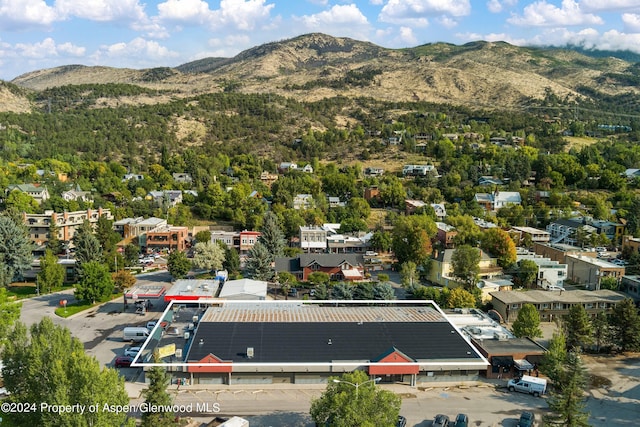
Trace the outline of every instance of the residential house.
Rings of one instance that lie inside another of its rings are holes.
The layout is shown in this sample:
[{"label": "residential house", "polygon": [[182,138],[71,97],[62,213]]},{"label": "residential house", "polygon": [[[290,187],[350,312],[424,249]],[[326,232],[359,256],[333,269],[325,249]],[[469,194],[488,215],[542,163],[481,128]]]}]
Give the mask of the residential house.
[{"label": "residential house", "polygon": [[161,206],[175,207],[177,204],[181,204],[183,200],[182,190],[164,190],[162,191],[150,191],[147,196],[147,200],[153,201],[156,205]]},{"label": "residential house", "polygon": [[[435,253],[429,273],[428,280],[435,284],[440,286],[454,288],[459,286],[459,280],[453,276],[453,268],[451,260],[454,250],[452,249],[445,249],[445,250]],[[478,249],[481,253],[481,258],[479,264],[480,269],[479,276],[479,280],[489,280],[502,275],[502,268],[497,265],[497,259],[491,257],[485,252]]]},{"label": "residential house", "polygon": [[165,226],[155,228],[140,236],[140,247],[145,248],[147,252],[174,251],[179,251],[183,252],[190,246],[188,226],[181,226],[163,225]]},{"label": "residential house", "polygon": [[529,237],[532,243],[546,243],[550,241],[550,232],[531,227],[521,226],[515,226],[511,228],[514,232],[518,233],[521,241],[527,236]]},{"label": "residential house", "polygon": [[181,184],[192,184],[193,180],[192,176],[188,173],[182,172],[180,173],[172,173],[172,175],[174,182]]},{"label": "residential house", "polygon": [[640,238],[636,238],[629,235],[625,235],[622,240],[622,244],[623,248],[626,247],[630,247],[633,252],[640,252]]},{"label": "residential house", "polygon": [[239,254],[247,254],[255,245],[257,241],[261,234],[259,231],[244,230],[239,233]]},{"label": "residential house", "polygon": [[495,292],[491,293],[493,307],[502,317],[505,322],[510,323],[516,319],[519,311],[524,304],[532,304],[539,311],[541,321],[551,322],[569,313],[569,309],[575,305],[582,305],[590,316],[594,316],[600,312],[610,310],[627,297],[624,293],[610,290],[598,290],[594,291],[580,290],[564,291],[531,290],[527,291],[507,291]]},{"label": "residential house", "polygon": [[568,277],[568,268],[567,264],[552,260],[528,251],[523,251],[518,253],[517,258],[518,262],[525,260],[533,261],[538,266],[538,273],[536,283],[537,287],[548,289],[560,289],[564,288],[564,282]]},{"label": "residential house", "polygon": [[427,204],[421,200],[417,200],[405,199],[405,214],[407,215],[411,215],[424,208]]},{"label": "residential house", "polygon": [[475,193],[475,201],[486,210],[492,211],[496,211],[504,207],[512,205],[520,205],[522,201],[521,196],[519,192],[497,191],[493,193]]},{"label": "residential house", "polygon": [[110,209],[99,208],[80,211],[66,212],[57,213],[52,210],[48,210],[43,214],[31,214],[23,213],[23,221],[27,227],[30,240],[37,246],[45,246],[50,237],[50,227],[53,222],[58,229],[58,239],[68,245],[67,247],[72,247],[72,240],[77,230],[87,220],[93,227],[97,223],[99,218],[104,217],[109,220],[113,219]]},{"label": "residential house", "polygon": [[625,229],[624,224],[619,223],[606,220],[599,220],[587,219],[589,225],[595,228],[597,234],[603,234],[610,240],[614,242],[620,242],[624,233]]},{"label": "residential house", "polygon": [[82,191],[79,185],[72,189],[68,190],[61,193],[61,196],[64,200],[69,201],[93,202],[92,192],[88,191]]},{"label": "residential house", "polygon": [[507,139],[503,137],[491,137],[489,142],[493,145],[502,146],[506,144],[507,143]]},{"label": "residential house", "polygon": [[314,202],[312,194],[297,194],[293,200],[293,208],[297,210],[304,209],[310,209],[314,206]]},{"label": "residential house", "polygon": [[619,284],[622,277],[625,273],[625,267],[594,257],[576,254],[574,255],[567,255],[565,258],[568,269],[568,278],[578,284],[584,285],[587,289],[594,290],[600,289],[600,282],[603,277],[614,277]]},{"label": "residential house", "polygon": [[281,162],[278,167],[279,174],[280,173],[284,173],[288,172],[292,170],[297,170],[298,166],[296,163],[292,162]]},{"label": "residential house", "polygon": [[370,177],[378,177],[383,175],[384,173],[384,169],[380,168],[372,167],[366,167],[363,172],[365,176]]},{"label": "residential house", "polygon": [[376,186],[372,186],[374,187],[369,187],[364,190],[364,196],[365,200],[369,201],[380,198],[380,191],[378,187]]},{"label": "residential house", "polygon": [[10,184],[7,188],[7,195],[13,191],[19,191],[26,194],[30,196],[39,204],[49,199],[50,195],[47,188],[38,184]]},{"label": "residential house", "polygon": [[473,219],[475,224],[480,228],[483,230],[485,230],[498,227],[496,226],[498,225],[494,223],[481,218],[474,217]]},{"label": "residential house", "polygon": [[434,209],[436,220],[441,221],[445,220],[446,214],[446,210],[445,206],[443,201],[443,203],[433,203],[429,205]]},{"label": "residential house", "polygon": [[622,174],[629,180],[633,180],[637,178],[640,178],[640,169],[626,169],[624,173]]},{"label": "residential house", "polygon": [[550,243],[564,243],[574,245],[577,243],[576,235],[579,229],[584,235],[595,234],[604,234],[609,239],[615,241],[621,240],[624,233],[624,225],[608,221],[594,220],[587,217],[579,217],[568,219],[557,219],[548,224],[546,229],[550,234]]},{"label": "residential house", "polygon": [[446,133],[442,135],[443,140],[444,139],[448,139],[453,142],[458,141],[459,137],[459,135],[455,133]]},{"label": "residential house", "polygon": [[442,222],[436,222],[437,231],[436,238],[442,244],[444,248],[449,249],[453,249],[455,246],[454,239],[458,233],[456,229],[452,226]]},{"label": "residential house", "polygon": [[572,245],[556,243],[548,243],[534,242],[533,249],[536,254],[561,263],[566,263],[566,257],[569,255],[580,255],[595,258],[598,254],[594,251],[586,251],[578,247]]},{"label": "residential house", "polygon": [[495,177],[489,176],[481,176],[478,180],[477,186],[493,186],[504,185],[504,182],[500,179]]},{"label": "residential house", "polygon": [[308,173],[313,174],[314,170],[314,169],[311,164],[306,164],[302,169],[302,170],[304,173]]},{"label": "residential house", "polygon": [[125,174],[122,179],[122,182],[124,182],[132,180],[136,181],[140,181],[144,179],[144,175],[140,174],[136,174],[128,173],[129,174]]},{"label": "residential house", "polygon": [[430,165],[404,165],[402,171],[403,176],[425,176],[430,175],[435,177],[439,177],[438,171],[434,165],[428,164]]},{"label": "residential house", "polygon": [[276,272],[286,271],[296,276],[297,280],[307,282],[310,274],[316,272],[323,272],[328,274],[331,280],[357,281],[364,279],[364,257],[360,254],[313,254],[301,254],[294,258],[276,258],[275,263],[275,268]]},{"label": "residential house", "polygon": [[263,171],[260,176],[260,179],[263,184],[269,188],[271,188],[272,184],[278,179],[278,175],[276,174],[272,174],[267,171]]},{"label": "residential house", "polygon": [[346,203],[341,201],[339,197],[328,196],[327,198],[328,202],[330,208],[343,207],[347,206],[346,205]]}]

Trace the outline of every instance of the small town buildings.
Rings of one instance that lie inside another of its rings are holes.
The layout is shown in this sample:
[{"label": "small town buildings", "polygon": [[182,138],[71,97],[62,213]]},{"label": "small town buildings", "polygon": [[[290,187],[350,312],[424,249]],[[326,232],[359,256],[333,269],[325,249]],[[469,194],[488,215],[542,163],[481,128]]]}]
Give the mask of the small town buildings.
[{"label": "small town buildings", "polygon": [[142,217],[135,218],[126,218],[113,222],[113,229],[121,235],[125,239],[127,239],[140,236],[150,231],[160,228],[166,227],[167,223],[166,219],[151,217],[146,219]]},{"label": "small town buildings", "polygon": [[512,205],[520,205],[522,201],[521,194],[518,192],[500,191],[496,191],[492,193],[476,193],[473,199],[487,211],[496,211],[504,207]]},{"label": "small town buildings", "polygon": [[225,281],[219,294],[219,298],[230,300],[265,300],[267,293],[267,281],[261,281],[244,278],[242,279]]},{"label": "small town buildings", "polygon": [[442,244],[445,249],[453,249],[455,246],[454,239],[458,233],[456,229],[452,226],[442,222],[436,222],[437,231],[436,238]]},{"label": "small town buildings", "polygon": [[124,175],[122,179],[122,182],[125,182],[130,180],[139,181],[144,180],[144,175],[140,174],[138,174],[128,173]]},{"label": "small town buildings", "polygon": [[378,187],[376,186],[372,186],[374,187],[369,187],[364,190],[364,193],[363,197],[368,201],[374,200],[380,198],[380,191]]},{"label": "small town buildings", "polygon": [[547,349],[531,338],[512,338],[504,336],[499,336],[493,339],[472,339],[472,343],[479,351],[483,356],[487,358],[490,364],[485,374],[486,378],[501,379],[519,378],[523,375],[537,375],[539,366]]},{"label": "small town buildings", "polygon": [[30,196],[39,204],[49,199],[50,195],[48,189],[44,186],[39,185],[41,184],[10,184],[7,188],[7,195],[13,191],[19,191],[26,194]]},{"label": "small town buildings", "polygon": [[631,248],[632,252],[640,252],[640,238],[636,238],[629,235],[624,235],[622,241],[622,246]]},{"label": "small town buildings", "polygon": [[550,234],[548,231],[542,230],[536,228],[523,226],[513,226],[512,230],[518,233],[521,241],[527,236],[531,241],[533,243],[546,243],[550,241]]},{"label": "small town buildings", "polygon": [[428,204],[420,200],[416,200],[406,199],[405,202],[405,214],[407,215],[411,215],[422,209]]},{"label": "small town buildings", "polygon": [[356,235],[334,234],[327,234],[327,253],[364,253],[369,247],[369,241],[374,233],[357,233]]},{"label": "small town buildings", "polygon": [[183,195],[181,190],[165,190],[163,191],[150,191],[146,198],[154,203],[159,206],[175,207],[177,204],[181,204],[183,201]]},{"label": "small town buildings", "polygon": [[176,280],[170,288],[164,295],[164,301],[197,301],[201,299],[205,299],[209,300],[215,298],[219,292],[220,280],[179,279],[181,280]]},{"label": "small town buildings", "polygon": [[110,209],[98,208],[100,209],[90,209],[81,211],[65,212],[58,213],[48,209],[44,214],[32,214],[22,213],[23,220],[28,230],[29,237],[34,244],[38,246],[45,246],[50,237],[50,226],[54,222],[58,230],[58,239],[69,247],[72,247],[72,240],[77,230],[86,221],[95,226],[101,217],[111,220],[113,219]]},{"label": "small town buildings", "polygon": [[239,233],[239,247],[238,249],[240,254],[245,254],[249,252],[255,245],[259,238],[261,233],[257,231],[248,230],[244,230]]},{"label": "small town buildings", "polygon": [[434,165],[428,164],[430,165],[404,165],[402,171],[402,176],[414,176],[414,177],[431,175],[435,177],[439,177],[438,171]]},{"label": "small town buildings", "polygon": [[526,251],[518,253],[517,257],[517,261],[528,260],[532,261],[538,266],[538,273],[535,286],[546,289],[560,289],[564,288],[564,282],[568,277],[568,268],[567,264],[563,263]]},{"label": "small town buildings", "polygon": [[568,278],[574,282],[583,285],[588,289],[595,290],[600,289],[600,282],[603,277],[614,277],[619,284],[622,277],[625,273],[625,267],[594,257],[576,254],[574,255],[567,255],[565,258],[568,270]]},{"label": "small town buildings", "polygon": [[305,173],[313,174],[314,170],[314,169],[311,164],[307,164],[300,170]]},{"label": "small town buildings", "polygon": [[190,246],[189,231],[187,226],[178,226],[166,225],[161,227],[157,227],[139,236],[140,246],[150,252],[171,251],[184,251]]},{"label": "small town buildings", "polygon": [[365,271],[364,266],[364,257],[360,254],[301,254],[296,257],[291,258],[285,257],[275,259],[275,268],[276,272],[285,271],[295,275],[298,281],[307,282],[310,274],[316,272],[323,272],[328,274],[331,280],[339,280],[352,281],[363,280]]},{"label": "small town buildings", "polygon": [[433,203],[429,205],[434,209],[434,210],[437,222],[438,221],[443,221],[447,215],[445,206],[443,201],[443,203]]},{"label": "small town buildings", "polygon": [[573,245],[556,243],[544,243],[534,242],[533,247],[536,254],[561,263],[566,263],[566,257],[569,255],[581,255],[595,258],[598,254],[594,251],[587,251]]},{"label": "small town buildings", "polygon": [[172,326],[168,331],[150,337],[143,345],[139,357],[145,369],[151,368],[151,354],[159,354],[173,383],[179,380],[194,384],[326,384],[331,376],[360,369],[386,383],[402,383],[412,386],[444,381],[455,382],[475,380],[487,369],[488,362],[448,319],[433,302],[403,304],[399,302],[354,302],[348,305],[328,305],[321,301],[243,301],[216,300],[206,303],[170,302],[159,321],[170,321]]},{"label": "small town buildings", "polygon": [[[453,269],[451,260],[454,250],[452,249],[446,249],[435,254],[432,260],[432,265],[429,272],[428,279],[433,283],[440,286],[454,288],[459,286],[458,280],[452,275]],[[481,259],[479,263],[480,270],[479,277],[480,280],[490,280],[502,275],[502,268],[497,265],[497,259],[491,257],[483,251],[478,249],[481,253]]]},{"label": "small town buildings", "polygon": [[219,241],[231,248],[235,248],[239,254],[246,254],[253,248],[261,234],[260,232],[251,230],[235,231],[211,230],[211,239],[213,243]]},{"label": "small town buildings", "polygon": [[478,186],[489,186],[493,187],[495,186],[504,185],[504,182],[498,178],[490,176],[481,176],[478,180]]},{"label": "small town buildings", "polygon": [[94,202],[91,191],[82,191],[80,187],[76,186],[76,188],[65,191],[61,193],[61,197],[66,201],[79,201],[89,203]]},{"label": "small town buildings", "polygon": [[311,209],[314,205],[314,200],[312,194],[297,194],[293,200],[293,208],[297,210],[305,209]]},{"label": "small town buildings", "polygon": [[269,188],[271,188],[272,184],[278,179],[278,175],[276,174],[269,173],[268,171],[263,171],[260,176],[260,180],[263,184]]},{"label": "small town buildings", "polygon": [[622,277],[620,285],[620,291],[624,292],[631,298],[635,301],[637,306],[640,302],[640,275],[626,275]]},{"label": "small town buildings", "polygon": [[299,235],[300,237],[300,248],[305,252],[325,252],[327,247],[327,237],[328,233],[326,228],[321,226],[301,226]]},{"label": "small town buildings", "polygon": [[383,175],[384,174],[384,170],[383,168],[373,167],[366,167],[363,172],[366,177],[378,177]]},{"label": "small town buildings", "polygon": [[172,173],[172,175],[174,182],[181,184],[191,184],[193,183],[193,179],[190,173],[181,172],[179,173]]},{"label": "small town buildings", "polygon": [[281,162],[278,167],[278,172],[281,173],[286,173],[292,170],[296,170],[298,169],[298,165],[294,162]]},{"label": "small town buildings", "polygon": [[341,201],[339,197],[328,196],[327,199],[330,208],[343,207],[347,206],[345,202]]},{"label": "small town buildings", "polygon": [[539,311],[541,321],[550,322],[569,313],[570,308],[575,305],[582,305],[591,317],[600,312],[609,310],[628,297],[624,293],[610,290],[601,290],[596,291],[580,290],[567,291],[563,290],[555,291],[540,290],[520,291],[503,291],[491,293],[493,307],[502,317],[505,322],[510,323],[516,319],[519,311],[524,304],[531,304]]}]

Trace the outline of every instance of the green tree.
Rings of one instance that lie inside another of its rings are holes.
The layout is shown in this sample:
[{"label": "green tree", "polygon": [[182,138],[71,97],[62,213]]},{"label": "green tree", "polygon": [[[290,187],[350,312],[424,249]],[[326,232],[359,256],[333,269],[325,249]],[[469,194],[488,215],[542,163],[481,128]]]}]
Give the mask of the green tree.
[{"label": "green tree", "polygon": [[278,257],[282,257],[284,249],[286,245],[286,240],[278,219],[277,215],[270,211],[267,211],[264,216],[261,230],[261,234],[258,239],[265,247],[270,255],[271,263]]},{"label": "green tree", "polygon": [[127,244],[124,249],[124,256],[123,256],[125,263],[125,267],[131,267],[137,264],[139,259],[140,249],[137,245],[133,244]]},{"label": "green tree", "polygon": [[513,323],[512,327],[514,335],[517,337],[528,337],[533,338],[542,337],[542,331],[540,328],[540,316],[534,305],[526,303],[522,307],[518,313],[517,319]]},{"label": "green tree", "polygon": [[109,252],[115,249],[117,244],[121,239],[120,235],[115,231],[113,229],[113,220],[108,219],[106,216],[100,216],[97,221],[94,234],[97,239],[101,244],[103,252]]},{"label": "green tree", "polygon": [[37,284],[40,292],[44,293],[48,293],[55,289],[60,287],[64,284],[65,272],[64,266],[58,263],[58,258],[51,250],[47,249],[44,256],[40,260],[40,271],[37,275]]},{"label": "green tree", "polygon": [[317,425],[325,425],[325,423],[338,427],[392,427],[396,425],[400,409],[401,399],[392,392],[375,386],[375,381],[369,378],[365,372],[358,370],[353,372],[344,374],[339,378],[331,377],[325,391],[319,398],[312,400],[310,414]]},{"label": "green tree", "polygon": [[394,226],[392,241],[392,247],[397,259],[400,264],[411,261],[418,265],[423,265],[429,258],[432,252],[431,237],[435,235],[436,231],[435,222],[429,217],[425,215],[415,215],[411,216],[398,218]]},{"label": "green tree", "polygon": [[370,244],[370,248],[381,252],[388,252],[392,247],[393,239],[391,233],[381,230],[375,230],[369,242]]},{"label": "green tree", "polygon": [[75,296],[78,300],[85,301],[90,301],[94,303],[97,301],[101,301],[110,296],[114,290],[114,283],[107,266],[101,263],[95,261],[91,261],[83,264],[81,269],[80,280],[76,285]]},{"label": "green tree", "polygon": [[177,280],[185,278],[189,272],[191,268],[192,264],[184,252],[178,251],[173,251],[169,256],[167,262],[168,266],[168,270],[172,277]]},{"label": "green tree", "polygon": [[351,285],[345,282],[341,282],[333,286],[331,290],[331,298],[337,300],[350,300],[354,299],[354,293]]},{"label": "green tree", "polygon": [[451,258],[452,270],[453,275],[462,281],[466,290],[472,292],[476,292],[480,269],[479,264],[481,257],[481,253],[477,248],[467,245],[463,245],[456,248],[453,253]]},{"label": "green tree", "polygon": [[601,348],[609,343],[610,331],[610,326],[609,319],[607,315],[604,311],[599,311],[595,316],[592,321],[593,339],[595,342],[596,348],[596,352],[600,352]]},{"label": "green tree", "polygon": [[588,418],[589,414],[585,410],[585,389],[587,381],[587,375],[584,366],[578,353],[573,352],[569,352],[563,365],[560,372],[560,380],[556,385],[556,390],[552,392],[548,400],[548,403],[551,414],[545,415],[543,418],[545,425],[553,426],[572,427],[589,427]]},{"label": "green tree", "polygon": [[317,272],[310,273],[307,278],[309,283],[316,287],[322,284],[328,285],[327,284],[329,283],[330,279],[329,275],[325,272],[319,271],[315,271]]},{"label": "green tree", "polygon": [[516,246],[508,233],[500,228],[495,227],[487,230],[482,234],[480,247],[486,252],[496,257],[498,265],[505,269],[510,268],[517,260]]},{"label": "green tree", "polygon": [[268,251],[267,247],[260,241],[257,241],[253,247],[249,250],[248,257],[246,264],[246,268],[248,276],[256,280],[269,281],[273,277],[274,273],[272,265],[272,256]]},{"label": "green tree", "polygon": [[611,327],[611,337],[613,342],[623,351],[636,351],[640,350],[640,317],[632,299],[625,299],[614,307],[610,317]]},{"label": "green tree", "polygon": [[2,214],[0,217],[0,286],[6,286],[13,282],[14,279],[21,277],[24,271],[31,268],[32,258],[32,249],[33,245],[30,241],[25,227],[10,215]]},{"label": "green tree", "polygon": [[222,268],[224,261],[224,249],[219,245],[209,240],[210,241],[196,243],[194,249],[193,265],[195,268],[204,269],[212,271],[220,270]]},{"label": "green tree", "polygon": [[562,369],[566,361],[567,353],[566,342],[564,333],[562,330],[555,332],[549,342],[548,348],[541,362],[540,369],[550,380],[552,383],[556,384],[561,381]]},{"label": "green tree", "polygon": [[387,282],[382,280],[379,275],[380,282],[373,284],[373,300],[392,300],[396,299],[394,290],[392,286]]},{"label": "green tree", "polygon": [[201,230],[196,233],[194,237],[197,243],[205,243],[211,241],[211,232],[208,230]]},{"label": "green tree", "polygon": [[240,270],[240,260],[238,252],[235,248],[229,247],[225,244],[221,242],[219,244],[224,245],[224,253],[225,255],[223,264],[223,268],[228,271],[229,274],[237,274]]},{"label": "green tree", "polygon": [[19,212],[25,212],[31,214],[35,213],[39,210],[39,205],[35,199],[29,195],[18,190],[12,190],[8,195],[5,200],[5,207],[8,209],[14,209]]},{"label": "green tree", "polygon": [[618,290],[619,288],[619,284],[618,279],[612,276],[606,276],[600,278],[600,284],[599,282],[600,289]]},{"label": "green tree", "polygon": [[288,299],[288,293],[291,288],[296,282],[296,277],[292,274],[286,271],[282,271],[277,273],[276,278],[278,284],[279,284],[285,299]]},{"label": "green tree", "polygon": [[563,325],[565,332],[567,348],[571,350],[579,350],[585,345],[591,343],[593,328],[587,312],[582,304],[577,304],[570,307],[568,314],[563,317]]},{"label": "green tree", "polygon": [[137,281],[136,277],[132,275],[129,271],[123,269],[116,272],[112,273],[112,281],[113,279],[115,289],[119,292],[123,292],[127,289],[131,288]]},{"label": "green tree", "polygon": [[59,238],[59,229],[55,221],[51,221],[49,227],[49,232],[48,239],[46,243],[46,247],[55,255],[60,254],[63,250],[63,242]]},{"label": "green tree", "polygon": [[166,373],[164,368],[160,366],[153,366],[146,374],[149,381],[149,387],[141,391],[148,408],[154,407],[162,410],[149,410],[142,413],[142,427],[168,427],[180,425],[176,423],[175,414],[163,408],[169,408],[173,403],[171,395],[167,391],[169,384],[169,377]]},{"label": "green tree", "polygon": [[6,289],[0,286],[0,347],[1,349],[5,339],[15,323],[19,320],[22,304],[9,300]]},{"label": "green tree", "polygon": [[447,301],[447,308],[474,308],[477,303],[475,296],[471,293],[460,287],[451,290],[448,296]]},{"label": "green tree", "polygon": [[127,413],[120,411],[103,411],[104,405],[115,405],[120,406],[129,404],[129,398],[124,386],[124,379],[115,369],[102,367],[95,357],[86,354],[82,343],[76,338],[72,337],[68,329],[53,324],[51,318],[45,317],[39,323],[32,325],[29,333],[23,324],[17,324],[6,343],[2,356],[5,366],[3,373],[5,386],[11,394],[10,400],[39,407],[43,401],[51,405],[82,405],[86,408],[96,403],[99,410],[82,413],[75,411],[60,413],[49,411],[25,411],[2,415],[10,425],[51,427],[60,426],[121,426],[127,421]]},{"label": "green tree", "polygon": [[532,288],[535,284],[537,279],[539,267],[533,260],[524,259],[519,261],[517,265],[516,271],[513,277],[514,284],[521,287],[528,288]]},{"label": "green tree", "polygon": [[400,271],[399,271],[402,284],[406,288],[418,283],[418,275],[416,263],[412,261],[407,261],[402,263],[400,267]]},{"label": "green tree", "polygon": [[76,231],[73,237],[73,243],[75,247],[75,257],[78,267],[82,269],[82,265],[86,263],[102,261],[103,250],[99,240],[94,234],[91,224],[86,220]]}]

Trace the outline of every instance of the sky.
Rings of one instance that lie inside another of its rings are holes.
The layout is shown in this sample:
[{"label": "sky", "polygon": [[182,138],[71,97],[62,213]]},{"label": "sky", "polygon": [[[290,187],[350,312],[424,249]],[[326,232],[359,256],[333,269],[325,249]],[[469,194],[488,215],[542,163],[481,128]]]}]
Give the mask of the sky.
[{"label": "sky", "polygon": [[231,57],[244,50],[261,44],[315,32],[367,41],[389,48],[411,47],[434,42],[461,44],[476,40],[504,41],[521,46],[563,46],[570,44],[605,50],[627,50],[640,53],[640,0],[364,0],[360,1],[324,0],[0,0],[0,79],[9,81],[23,73],[70,64],[95,65],[139,69],[177,65],[207,57]]}]

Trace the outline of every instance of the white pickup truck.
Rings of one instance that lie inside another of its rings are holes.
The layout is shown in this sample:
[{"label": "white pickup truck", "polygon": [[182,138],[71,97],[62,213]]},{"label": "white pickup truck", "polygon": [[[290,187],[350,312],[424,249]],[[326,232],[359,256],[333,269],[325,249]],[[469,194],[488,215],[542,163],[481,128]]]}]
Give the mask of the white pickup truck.
[{"label": "white pickup truck", "polygon": [[513,379],[508,381],[507,387],[509,391],[516,391],[531,394],[537,397],[541,396],[546,392],[547,380],[542,378],[535,377],[524,375],[519,379]]}]

